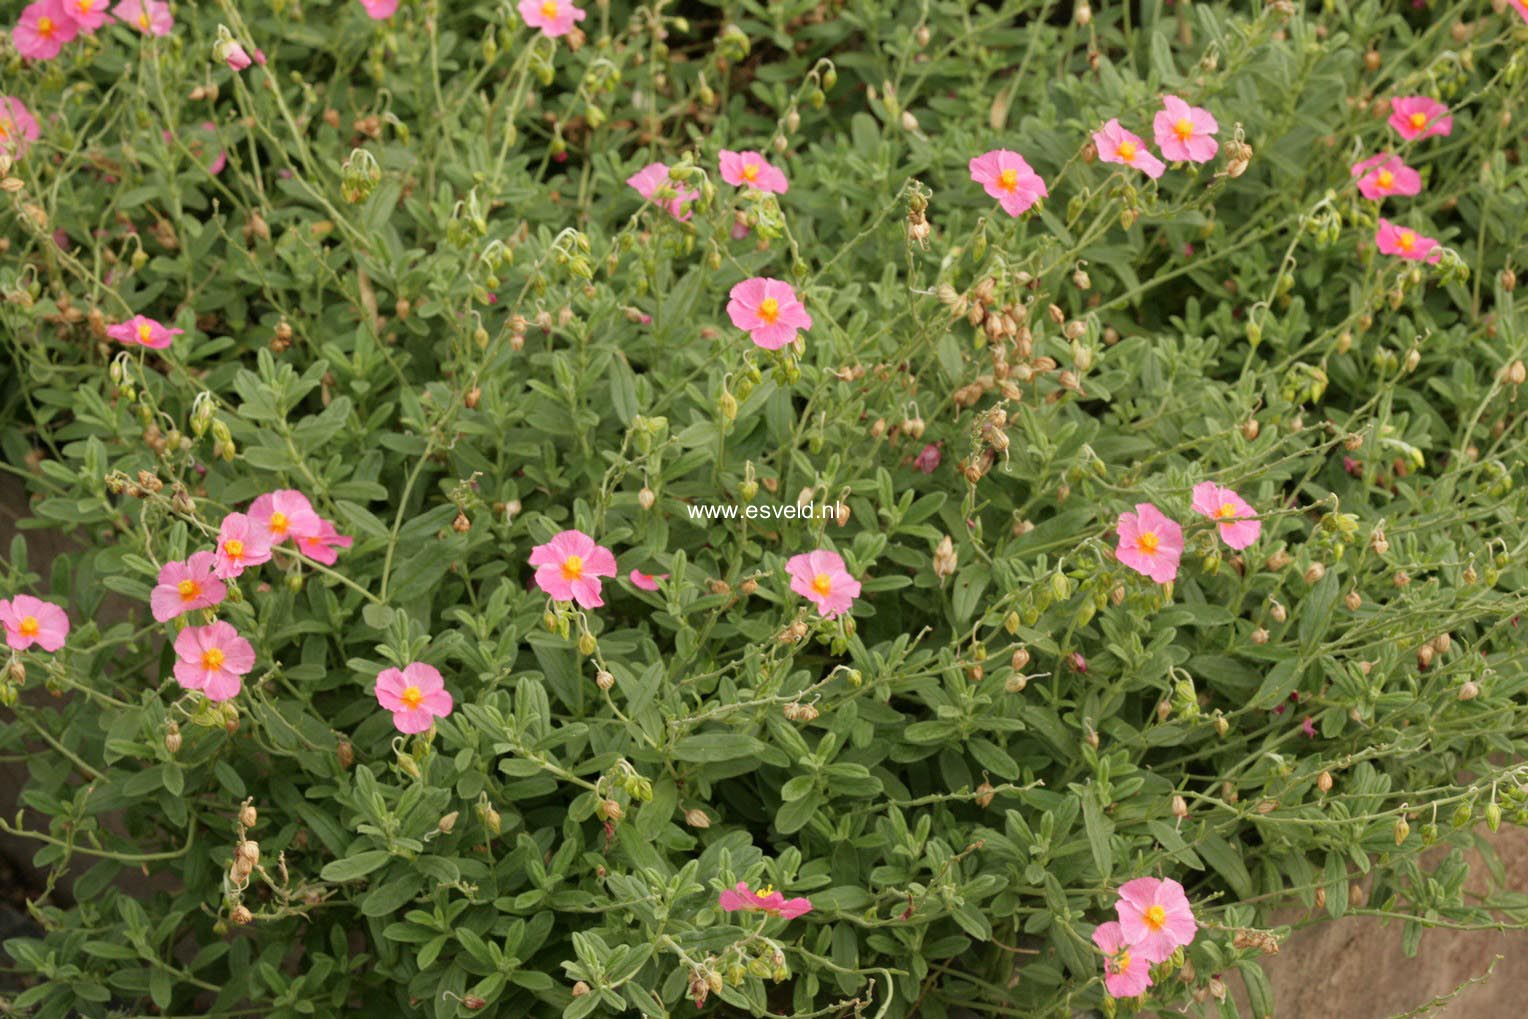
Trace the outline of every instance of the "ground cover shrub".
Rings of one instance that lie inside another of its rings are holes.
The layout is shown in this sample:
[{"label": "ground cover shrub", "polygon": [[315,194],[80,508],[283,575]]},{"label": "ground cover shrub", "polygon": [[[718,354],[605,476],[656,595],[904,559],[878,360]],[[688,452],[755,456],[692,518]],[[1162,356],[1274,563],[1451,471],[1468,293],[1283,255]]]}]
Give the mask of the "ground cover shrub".
[{"label": "ground cover shrub", "polygon": [[[1416,952],[1426,928],[1523,922],[1522,898],[1466,899],[1462,847],[1524,814],[1524,306],[1515,289],[1524,225],[1522,4],[1299,4],[627,3],[332,2],[91,4],[48,0],[17,13],[3,64],[0,465],[27,484],[33,517],[0,558],[1,752],[24,779],[0,830],[32,848],[31,931],[4,942],[7,1015],[660,1015],[1239,1014],[1227,984],[1244,982],[1255,1016],[1274,1011],[1257,959],[1278,948],[1284,907],[1393,918]],[[28,538],[40,527],[68,532],[76,551],[40,563]]]}]

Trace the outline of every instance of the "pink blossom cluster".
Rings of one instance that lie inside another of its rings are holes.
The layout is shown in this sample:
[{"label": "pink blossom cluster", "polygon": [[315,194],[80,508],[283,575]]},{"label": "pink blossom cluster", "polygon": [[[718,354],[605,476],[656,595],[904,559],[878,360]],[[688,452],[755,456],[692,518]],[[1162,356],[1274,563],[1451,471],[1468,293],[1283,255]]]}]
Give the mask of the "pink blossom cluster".
[{"label": "pink blossom cluster", "polygon": [[[1423,188],[1421,174],[1390,152],[1380,152],[1353,165],[1350,172],[1361,195],[1368,200],[1379,202],[1390,196],[1416,196]],[[1452,132],[1453,118],[1443,103],[1426,96],[1392,97],[1388,124],[1407,142],[1417,142],[1432,136],[1447,136]],[[1381,252],[1405,259],[1435,263],[1441,259],[1438,240],[1380,217],[1374,243]]]},{"label": "pink blossom cluster", "polygon": [[117,19],[146,35],[165,36],[173,27],[173,17],[168,3],[163,0],[119,0],[113,9],[110,0],[36,0],[25,6],[12,30],[12,37],[16,50],[22,57],[35,60],[50,60],[58,56],[64,45],[81,35],[89,35]]},{"label": "pink blossom cluster", "polygon": [[[228,595],[227,582],[240,577],[246,570],[271,560],[273,548],[287,541],[313,561],[332,565],[337,559],[337,549],[351,546],[352,540],[315,512],[306,496],[296,490],[280,490],[256,497],[246,513],[228,513],[221,523],[214,550],[198,550],[184,560],[164,563],[149,599],[154,619],[163,623],[197,610],[215,610]],[[231,624],[220,620],[184,628],[173,643],[178,660],[173,673],[184,688],[199,691],[213,701],[229,700],[241,691],[242,677],[254,667],[255,651]]]},{"label": "pink blossom cluster", "polygon": [[1152,986],[1151,967],[1168,960],[1178,949],[1191,944],[1197,934],[1197,923],[1183,887],[1176,880],[1145,877],[1127,882],[1120,887],[1115,907],[1118,919],[1098,925],[1091,938],[1105,956],[1104,979],[1106,990],[1114,998],[1136,997]]},{"label": "pink blossom cluster", "polygon": [[[1184,547],[1183,528],[1150,502],[1137,504],[1134,511],[1120,513],[1116,527],[1118,542],[1115,550],[1116,558],[1123,564],[1160,584],[1166,584],[1176,579]],[[1193,487],[1191,507],[1193,511],[1214,522],[1221,540],[1232,549],[1244,549],[1256,541],[1261,532],[1261,524],[1255,510],[1235,492],[1211,482],[1203,482]]]},{"label": "pink blossom cluster", "polygon": [[[574,603],[587,610],[604,606],[602,578],[617,576],[617,565],[614,553],[580,530],[570,529],[556,533],[548,542],[533,547],[528,561],[535,569],[534,584],[555,602]],[[819,549],[791,557],[786,564],[791,589],[813,603],[823,618],[832,619],[848,612],[861,591],[861,584],[849,573],[842,557],[834,551]],[[635,587],[647,591],[657,591],[667,574],[655,575],[632,569],[628,578]]]}]

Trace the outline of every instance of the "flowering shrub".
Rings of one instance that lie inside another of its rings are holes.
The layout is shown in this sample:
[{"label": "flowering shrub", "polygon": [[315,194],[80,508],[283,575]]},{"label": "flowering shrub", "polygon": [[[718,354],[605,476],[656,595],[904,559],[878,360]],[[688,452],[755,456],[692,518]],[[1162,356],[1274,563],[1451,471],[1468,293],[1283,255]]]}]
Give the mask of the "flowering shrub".
[{"label": "flowering shrub", "polygon": [[0,830],[31,850],[30,928],[4,942],[8,1014],[331,1015],[846,1015],[1238,1013],[1227,982],[1242,982],[1256,1017],[1274,1011],[1258,958],[1277,949],[1292,908],[1399,919],[1414,952],[1426,926],[1500,923],[1464,891],[1460,849],[1484,825],[1525,821],[1523,369],[1528,337],[1515,277],[1528,218],[1520,114],[1528,72],[1522,4],[1159,5],[728,3],[163,2],[38,0],[16,15],[3,59],[0,463],[32,493],[30,528],[66,531],[73,550],[44,563],[25,529],[0,557],[0,743],[21,789]]}]

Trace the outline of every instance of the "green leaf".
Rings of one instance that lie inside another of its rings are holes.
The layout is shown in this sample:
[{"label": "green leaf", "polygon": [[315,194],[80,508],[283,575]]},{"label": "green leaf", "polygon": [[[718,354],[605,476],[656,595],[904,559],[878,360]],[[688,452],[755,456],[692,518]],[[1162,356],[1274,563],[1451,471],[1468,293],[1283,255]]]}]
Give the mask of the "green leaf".
[{"label": "green leaf", "polygon": [[324,881],[341,882],[355,880],[373,872],[384,865],[392,858],[392,854],[384,850],[368,850],[345,858],[333,861],[324,866],[320,872],[320,876]]}]

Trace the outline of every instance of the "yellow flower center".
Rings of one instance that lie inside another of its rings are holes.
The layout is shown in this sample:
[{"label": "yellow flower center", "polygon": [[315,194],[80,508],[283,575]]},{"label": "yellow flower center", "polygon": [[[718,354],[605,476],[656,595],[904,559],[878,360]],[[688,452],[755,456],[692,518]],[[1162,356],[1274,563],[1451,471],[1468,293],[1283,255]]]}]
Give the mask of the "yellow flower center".
[{"label": "yellow flower center", "polygon": [[756,896],[761,899],[766,899],[773,895],[775,891],[772,885],[766,885],[756,891]]},{"label": "yellow flower center", "polygon": [[1164,907],[1156,903],[1143,912],[1143,921],[1149,929],[1155,932],[1162,930],[1166,923],[1166,912]]},{"label": "yellow flower center", "polygon": [[1218,509],[1215,515],[1221,519],[1227,519],[1234,518],[1237,514],[1237,508],[1232,502],[1224,502]]},{"label": "yellow flower center", "polygon": [[29,615],[21,619],[19,625],[19,632],[21,636],[29,638],[36,637],[40,631],[40,624],[38,620],[35,616]]},{"label": "yellow flower center", "polygon": [[830,594],[832,585],[830,575],[823,573],[819,573],[813,579],[811,583],[812,588],[817,594],[825,596]]},{"label": "yellow flower center", "polygon": [[400,700],[406,709],[411,710],[416,710],[421,706],[424,696],[421,690],[416,686],[411,685],[404,689],[400,696]]},{"label": "yellow flower center", "polygon": [[1155,553],[1158,549],[1160,538],[1153,532],[1145,532],[1138,535],[1137,542],[1137,547],[1140,552],[1150,555]]},{"label": "yellow flower center", "polygon": [[560,569],[561,575],[563,579],[571,582],[583,578],[584,562],[582,557],[575,555],[570,555],[565,560]]},{"label": "yellow flower center", "polygon": [[140,342],[144,343],[148,343],[152,337],[152,327],[147,323],[141,323],[137,328],[137,334]]},{"label": "yellow flower center", "polygon": [[1173,132],[1180,141],[1187,142],[1193,135],[1193,123],[1187,118],[1179,118],[1174,125]]},{"label": "yellow flower center", "polygon": [[779,317],[779,301],[773,297],[762,300],[758,309],[758,316],[765,324],[774,325]]},{"label": "yellow flower center", "polygon": [[244,553],[244,543],[240,540],[236,539],[232,539],[225,542],[224,549],[226,555],[232,559],[238,559],[243,557]]},{"label": "yellow flower center", "polygon": [[83,14],[88,14],[92,12],[95,6],[95,0],[76,0],[76,10]]},{"label": "yellow flower center", "polygon": [[758,164],[754,162],[750,162],[745,164],[742,170],[742,175],[745,180],[752,181],[756,180],[760,172],[760,168]]},{"label": "yellow flower center", "polygon": [[196,599],[201,593],[200,585],[194,580],[187,579],[177,583],[177,590],[182,600],[188,602]]},{"label": "yellow flower center", "polygon": [[225,652],[217,647],[205,650],[201,658],[201,664],[204,669],[211,670],[215,670],[219,669],[223,666],[225,659]]},{"label": "yellow flower center", "polygon": [[38,18],[37,27],[38,34],[50,40],[55,32],[55,24],[51,18],[45,16]]},{"label": "yellow flower center", "polygon": [[1418,112],[1410,115],[1409,120],[1410,125],[1415,129],[1419,130],[1426,126],[1427,122],[1427,118],[1424,113]]},{"label": "yellow flower center", "polygon": [[1403,230],[1399,235],[1397,243],[1400,248],[1406,252],[1412,251],[1416,244],[1417,236],[1415,233],[1409,230]]},{"label": "yellow flower center", "polygon": [[1000,173],[998,183],[1000,188],[1006,192],[1012,192],[1016,190],[1018,179],[1018,171],[1011,168],[1005,169]]},{"label": "yellow flower center", "polygon": [[273,512],[270,517],[269,522],[269,527],[272,532],[284,535],[289,527],[289,520],[287,516],[280,512]]},{"label": "yellow flower center", "polygon": [[139,27],[145,30],[150,29],[150,21],[149,16],[146,10],[141,10],[137,17],[137,23]]},{"label": "yellow flower center", "polygon": [[1393,172],[1386,170],[1382,170],[1378,175],[1377,180],[1378,186],[1384,190],[1388,190],[1393,186],[1395,178]]},{"label": "yellow flower center", "polygon": [[1119,953],[1115,958],[1113,962],[1113,970],[1116,975],[1123,974],[1129,971],[1131,964],[1131,956],[1128,949]]},{"label": "yellow flower center", "polygon": [[9,138],[9,122],[4,119],[0,119],[0,141]]},{"label": "yellow flower center", "polygon": [[540,9],[543,17],[548,18],[555,18],[558,13],[558,3],[554,0],[546,0],[542,4]]},{"label": "yellow flower center", "polygon": [[1126,163],[1131,163],[1137,154],[1137,148],[1136,144],[1130,141],[1124,141],[1118,145],[1116,152],[1118,157]]}]

